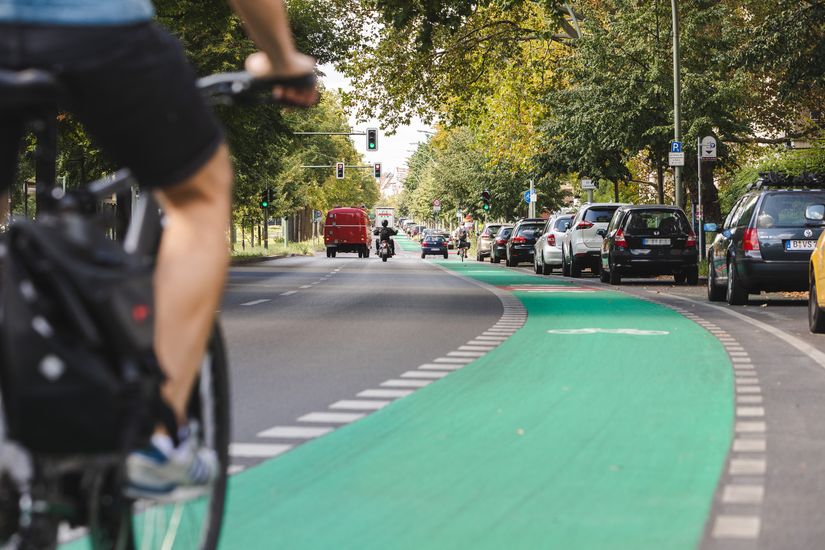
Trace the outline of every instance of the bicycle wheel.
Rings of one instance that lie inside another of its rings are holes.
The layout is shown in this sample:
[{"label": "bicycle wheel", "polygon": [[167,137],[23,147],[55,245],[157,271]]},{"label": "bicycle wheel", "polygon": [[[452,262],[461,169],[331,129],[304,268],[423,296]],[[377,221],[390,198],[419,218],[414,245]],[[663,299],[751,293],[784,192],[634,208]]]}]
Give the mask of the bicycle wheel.
[{"label": "bicycle wheel", "polygon": [[217,547],[222,521],[226,495],[229,440],[229,382],[226,356],[220,327],[216,323],[190,403],[190,417],[197,429],[195,436],[217,453],[221,467],[221,473],[213,486],[206,492],[188,499],[182,490],[180,495],[172,495],[174,500],[164,503],[137,501],[134,506],[135,510],[132,522],[135,548],[190,549],[213,550]]}]

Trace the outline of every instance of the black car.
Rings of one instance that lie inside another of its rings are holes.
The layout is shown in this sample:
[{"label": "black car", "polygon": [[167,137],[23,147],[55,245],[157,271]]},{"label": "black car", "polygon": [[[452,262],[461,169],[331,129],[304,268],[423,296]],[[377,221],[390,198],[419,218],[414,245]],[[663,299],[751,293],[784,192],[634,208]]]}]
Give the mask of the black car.
[{"label": "black car", "polygon": [[421,255],[422,259],[429,255],[442,255],[444,259],[448,258],[447,240],[442,235],[429,235],[431,236],[424,237],[421,242]]},{"label": "black car", "polygon": [[506,265],[512,267],[516,266],[522,262],[533,262],[534,254],[534,246],[544,227],[546,220],[542,218],[525,218],[515,224],[512,234],[506,244]]},{"label": "black car", "polygon": [[697,241],[686,215],[679,207],[664,205],[628,205],[617,208],[607,228],[596,231],[604,238],[602,242],[600,280],[619,285],[623,276],[644,276],[673,275],[676,283],[694,285],[698,284],[698,254]]},{"label": "black car", "polygon": [[736,202],[711,246],[708,257],[708,299],[712,301],[726,300],[731,305],[747,304],[749,294],[757,294],[763,291],[803,291],[808,289],[808,270],[811,254],[823,229],[820,223],[808,220],[805,216],[808,206],[825,203],[825,178],[803,177],[792,177],[776,174],[761,174],[759,180],[748,187],[748,192]]},{"label": "black car", "polygon": [[491,259],[491,263],[500,263],[502,258],[506,257],[506,245],[512,233],[513,229],[513,225],[502,225],[495,237],[491,249],[490,255]]}]

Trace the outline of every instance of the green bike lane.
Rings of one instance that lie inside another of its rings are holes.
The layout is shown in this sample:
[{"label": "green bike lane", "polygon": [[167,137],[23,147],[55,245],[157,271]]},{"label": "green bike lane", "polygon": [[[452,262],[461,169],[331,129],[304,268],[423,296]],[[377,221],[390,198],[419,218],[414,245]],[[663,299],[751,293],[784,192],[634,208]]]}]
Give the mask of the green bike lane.
[{"label": "green bike lane", "polygon": [[528,310],[528,322],[503,344],[467,366],[361,420],[232,478],[221,547],[226,549],[427,548],[693,548],[699,543],[730,442],[733,422],[733,376],[725,350],[709,333],[671,310],[617,292],[578,290],[570,285],[473,262],[442,261],[440,265],[487,284],[511,289]]}]

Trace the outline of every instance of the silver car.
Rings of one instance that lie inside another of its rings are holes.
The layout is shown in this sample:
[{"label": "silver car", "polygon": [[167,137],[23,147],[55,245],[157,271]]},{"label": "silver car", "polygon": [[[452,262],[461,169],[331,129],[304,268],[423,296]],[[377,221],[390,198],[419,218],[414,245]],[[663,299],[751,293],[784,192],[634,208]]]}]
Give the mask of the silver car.
[{"label": "silver car", "polygon": [[574,214],[558,214],[549,218],[542,231],[541,235],[534,246],[534,269],[536,274],[540,274],[549,275],[553,269],[562,267],[562,243],[565,233],[570,226],[574,217]]},{"label": "silver car", "polygon": [[490,256],[493,242],[495,240],[495,236],[503,224],[501,223],[487,223],[477,238],[477,244],[476,248],[477,252],[476,257],[476,261],[484,261],[484,258]]},{"label": "silver car", "polygon": [[615,212],[623,203],[587,203],[582,206],[574,218],[570,228],[564,235],[562,250],[563,256],[562,271],[563,275],[576,278],[581,277],[582,268],[590,268],[593,274],[599,274],[601,262],[601,250],[603,238],[600,231],[607,228]]}]

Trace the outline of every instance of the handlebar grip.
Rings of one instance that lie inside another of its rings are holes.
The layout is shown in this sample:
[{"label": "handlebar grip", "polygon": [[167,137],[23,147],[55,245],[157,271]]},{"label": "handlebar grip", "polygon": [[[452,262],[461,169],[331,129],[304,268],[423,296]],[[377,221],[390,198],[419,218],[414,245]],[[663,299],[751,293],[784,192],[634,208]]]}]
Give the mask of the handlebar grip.
[{"label": "handlebar grip", "polygon": [[273,98],[271,92],[273,87],[278,86],[299,89],[313,88],[317,82],[317,76],[313,73],[292,77],[277,77],[257,79],[245,71],[214,74],[198,79],[196,86],[207,101],[214,105],[231,105],[241,103],[286,103]]}]

